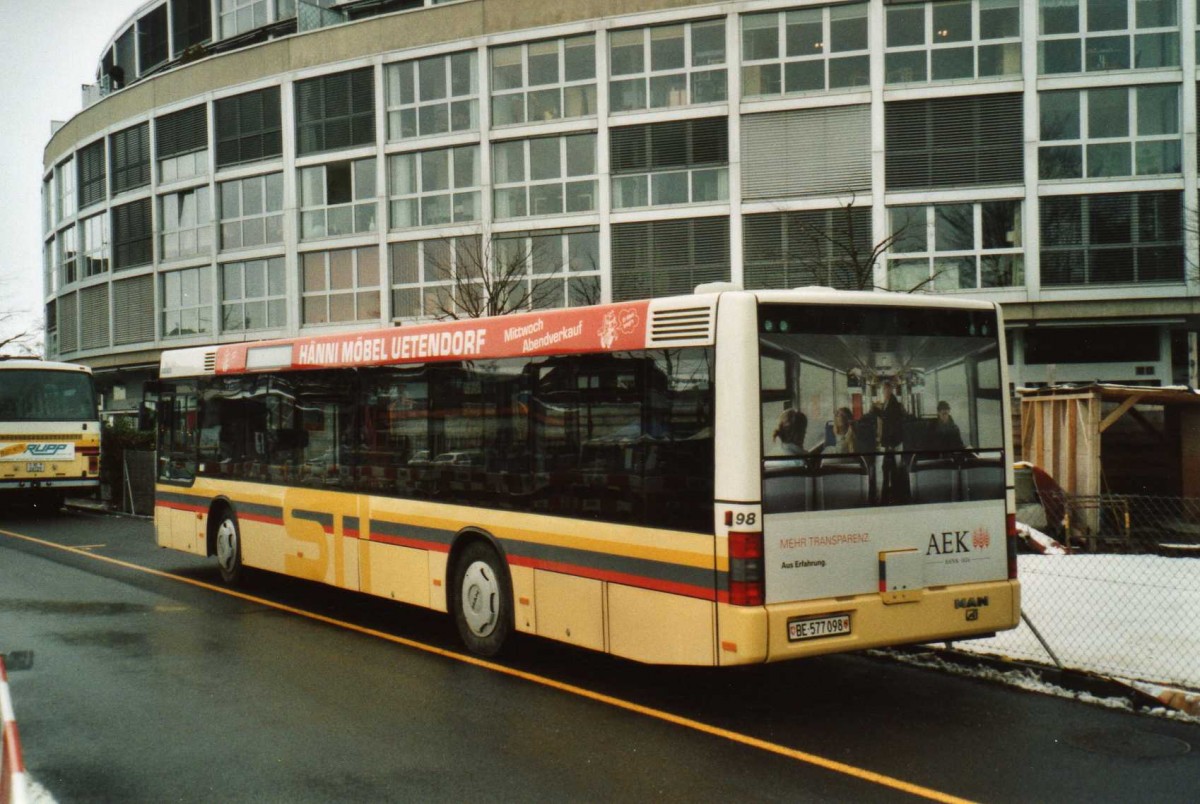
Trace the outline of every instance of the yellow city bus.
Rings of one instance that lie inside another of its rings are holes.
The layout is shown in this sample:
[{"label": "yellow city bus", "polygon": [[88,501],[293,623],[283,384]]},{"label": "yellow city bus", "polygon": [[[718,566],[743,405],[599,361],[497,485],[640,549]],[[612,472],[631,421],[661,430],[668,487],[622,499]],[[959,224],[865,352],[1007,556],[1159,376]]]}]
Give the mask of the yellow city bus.
[{"label": "yellow city bus", "polygon": [[31,502],[57,510],[68,493],[92,497],[99,487],[100,429],[97,402],[91,370],[85,366],[36,360],[0,357],[0,498],[12,501]]},{"label": "yellow city bus", "polygon": [[162,355],[155,524],[159,545],[215,558],[225,580],[235,584],[249,566],[451,613],[468,650],[494,655],[515,630],[646,662],[691,665],[732,665],[994,633],[1019,622],[1006,363],[999,309],[995,304],[907,295],[810,289],[749,292],[729,286],[702,287],[690,296],[171,351]]}]

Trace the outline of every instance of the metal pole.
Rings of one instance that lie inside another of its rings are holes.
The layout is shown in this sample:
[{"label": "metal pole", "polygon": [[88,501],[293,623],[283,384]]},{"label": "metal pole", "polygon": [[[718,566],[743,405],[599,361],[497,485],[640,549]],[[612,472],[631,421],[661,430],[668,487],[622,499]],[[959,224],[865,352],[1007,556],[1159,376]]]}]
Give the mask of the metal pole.
[{"label": "metal pole", "polygon": [[1022,611],[1021,618],[1031,630],[1039,642],[1051,658],[1058,669],[1062,671],[1063,665],[1024,611]]}]

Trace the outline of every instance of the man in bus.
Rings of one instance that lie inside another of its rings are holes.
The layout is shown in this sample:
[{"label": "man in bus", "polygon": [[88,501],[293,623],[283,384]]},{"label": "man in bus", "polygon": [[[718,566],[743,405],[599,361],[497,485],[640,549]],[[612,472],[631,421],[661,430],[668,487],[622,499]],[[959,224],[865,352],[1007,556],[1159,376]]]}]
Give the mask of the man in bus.
[{"label": "man in bus", "polygon": [[903,480],[896,453],[902,445],[905,410],[895,393],[897,381],[893,379],[886,379],[882,386],[882,401],[875,404],[878,443],[883,452],[882,461],[882,478],[881,503],[886,504],[902,502],[904,497]]}]

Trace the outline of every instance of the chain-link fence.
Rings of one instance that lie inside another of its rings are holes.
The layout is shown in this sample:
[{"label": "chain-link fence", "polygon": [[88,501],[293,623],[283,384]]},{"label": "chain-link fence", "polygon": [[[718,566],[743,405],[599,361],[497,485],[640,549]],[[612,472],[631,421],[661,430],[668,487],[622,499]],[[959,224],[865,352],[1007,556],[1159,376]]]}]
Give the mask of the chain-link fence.
[{"label": "chain-link fence", "polygon": [[[961,647],[1131,679],[1200,689],[1200,500],[1138,495],[1106,495],[1087,497],[1063,494],[1041,494],[1042,521],[1021,541],[1027,552],[1020,557],[1023,620],[1019,628],[979,642],[959,643]],[[1021,507],[1026,519],[1038,520],[1037,510]],[[1051,538],[1039,538],[1038,530]]]}]

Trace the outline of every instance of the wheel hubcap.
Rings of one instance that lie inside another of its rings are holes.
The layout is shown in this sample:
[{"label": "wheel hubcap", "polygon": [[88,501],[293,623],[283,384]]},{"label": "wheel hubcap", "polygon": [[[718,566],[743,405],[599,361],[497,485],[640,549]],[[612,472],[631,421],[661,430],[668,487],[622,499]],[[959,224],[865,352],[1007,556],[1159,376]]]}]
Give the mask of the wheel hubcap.
[{"label": "wheel hubcap", "polygon": [[463,614],[468,627],[477,636],[486,637],[494,630],[497,621],[500,589],[494,574],[488,564],[482,561],[477,561],[469,565],[463,576],[461,593]]},{"label": "wheel hubcap", "polygon": [[237,558],[237,530],[232,521],[227,519],[220,524],[217,533],[216,545],[218,562],[223,569],[230,570],[234,568]]}]

